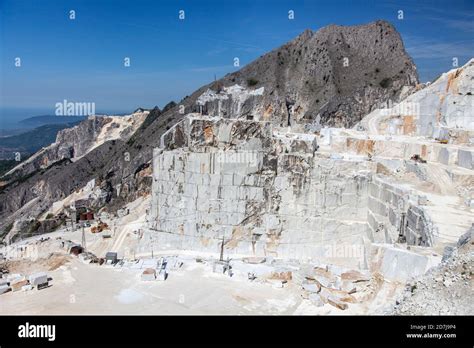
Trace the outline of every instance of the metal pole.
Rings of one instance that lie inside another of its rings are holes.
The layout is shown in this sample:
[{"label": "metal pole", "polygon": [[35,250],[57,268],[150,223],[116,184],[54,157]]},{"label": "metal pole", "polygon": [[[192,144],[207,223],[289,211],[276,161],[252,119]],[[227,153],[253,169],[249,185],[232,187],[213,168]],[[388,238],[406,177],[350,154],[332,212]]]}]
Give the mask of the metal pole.
[{"label": "metal pole", "polygon": [[82,246],[85,251],[86,248],[86,241],[85,237],[84,222],[82,225]]},{"label": "metal pole", "polygon": [[221,246],[220,257],[220,261],[223,261],[224,247],[224,238],[223,236]]}]

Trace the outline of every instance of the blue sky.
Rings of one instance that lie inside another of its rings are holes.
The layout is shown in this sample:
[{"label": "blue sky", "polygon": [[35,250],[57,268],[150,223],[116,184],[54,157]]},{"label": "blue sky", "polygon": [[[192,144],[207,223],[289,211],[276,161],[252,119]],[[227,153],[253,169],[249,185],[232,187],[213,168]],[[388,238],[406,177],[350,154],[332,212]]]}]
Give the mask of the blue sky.
[{"label": "blue sky", "polygon": [[[401,34],[408,52],[414,58],[422,81],[427,81],[452,68],[452,57],[458,57],[460,64],[464,64],[474,53],[474,0],[431,1],[319,0],[168,0],[72,0],[44,1],[0,0],[0,38],[1,42],[0,103],[2,110],[17,108],[28,109],[34,114],[50,112],[54,114],[54,104],[63,100],[95,103],[97,112],[126,112],[138,107],[163,106],[171,100],[178,101],[202,85],[233,71],[233,57],[239,57],[242,66],[290,40],[308,28],[315,30],[329,24],[354,25],[381,19],[389,20]],[[128,68],[123,66],[124,57],[130,57],[132,65]],[[76,10],[76,20],[69,20],[69,10]],[[178,10],[185,10],[185,20],[178,20]],[[288,10],[295,10],[295,20],[288,20]],[[397,20],[398,10],[404,10],[404,20]],[[20,57],[22,65],[19,69],[14,64],[16,57]]]}]

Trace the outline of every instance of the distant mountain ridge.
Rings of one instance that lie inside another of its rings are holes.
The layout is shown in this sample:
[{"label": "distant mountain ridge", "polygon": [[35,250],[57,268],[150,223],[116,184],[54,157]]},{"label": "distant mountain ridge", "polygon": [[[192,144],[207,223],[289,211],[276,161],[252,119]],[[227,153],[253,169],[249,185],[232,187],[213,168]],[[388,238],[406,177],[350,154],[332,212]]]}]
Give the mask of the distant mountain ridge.
[{"label": "distant mountain ridge", "polygon": [[46,168],[54,163],[65,159],[76,160],[83,156],[96,147],[108,141],[123,140],[127,140],[144,121],[149,111],[141,113],[137,113],[127,116],[91,116],[81,122],[76,123],[72,125],[68,124],[64,125],[50,125],[37,128],[50,127],[63,127],[57,133],[54,138],[51,136],[48,143],[31,156],[28,160],[24,161],[7,173],[9,177],[17,178],[28,175],[38,170]]},{"label": "distant mountain ridge", "polygon": [[[45,115],[38,115],[18,121],[18,125],[30,128],[31,127],[38,127],[44,125],[68,124],[80,122],[88,118],[90,116],[78,116],[80,115],[72,116]],[[112,113],[106,114],[98,113],[95,115],[99,117],[104,116],[125,116],[131,113]],[[133,113],[146,111],[148,109],[139,108]]]},{"label": "distant mountain ridge", "polygon": [[79,123],[80,121],[60,124],[50,124],[41,126],[17,135],[0,138],[0,159],[2,160],[14,158],[14,153],[18,152],[23,156],[32,154],[44,147],[49,145],[55,141],[58,132],[66,128],[72,127]]},{"label": "distant mountain ridge", "polygon": [[70,124],[80,122],[87,118],[87,116],[67,116],[45,115],[40,115],[38,116],[34,116],[17,122],[21,125],[28,127],[39,127],[45,125]]}]

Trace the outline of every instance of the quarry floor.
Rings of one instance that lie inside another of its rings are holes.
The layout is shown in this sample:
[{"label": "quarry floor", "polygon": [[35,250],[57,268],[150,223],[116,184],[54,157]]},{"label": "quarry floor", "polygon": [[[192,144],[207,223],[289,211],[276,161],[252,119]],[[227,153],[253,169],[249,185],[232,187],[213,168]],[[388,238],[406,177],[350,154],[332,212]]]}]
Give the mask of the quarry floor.
[{"label": "quarry floor", "polygon": [[294,311],[301,301],[290,289],[274,289],[266,284],[259,284],[232,280],[228,276],[207,273],[198,267],[172,272],[166,281],[140,281],[138,272],[104,266],[87,265],[76,259],[72,259],[68,265],[64,265],[49,274],[53,277],[52,286],[46,289],[4,294],[1,298],[0,313],[5,314],[155,314],[173,315],[182,314],[288,314]]},{"label": "quarry floor", "polygon": [[351,304],[347,310],[342,311],[328,304],[318,308],[302,298],[300,288],[290,282],[283,288],[273,288],[269,283],[254,281],[213,273],[206,265],[198,263],[187,263],[180,269],[170,272],[167,281],[141,281],[139,272],[135,270],[86,264],[73,256],[67,256],[62,265],[52,271],[48,271],[48,275],[53,278],[50,287],[40,290],[10,292],[0,295],[0,315],[118,315],[122,314],[143,315],[296,315],[313,314],[317,315],[376,314],[389,304],[394,303],[396,291],[401,289],[399,285],[386,283],[372,300],[361,304]]},{"label": "quarry floor", "polygon": [[[301,287],[289,281],[283,288],[273,288],[271,283],[257,280],[252,282],[245,278],[213,273],[210,265],[196,262],[196,255],[184,254],[189,260],[180,269],[170,271],[167,281],[141,281],[139,270],[85,263],[61,249],[56,237],[81,243],[81,229],[73,232],[60,229],[58,231],[26,239],[22,243],[36,241],[43,237],[48,237],[49,241],[38,244],[39,260],[31,261],[20,259],[10,273],[30,274],[34,272],[46,271],[53,280],[50,287],[40,290],[10,292],[0,295],[0,315],[99,315],[103,314],[114,315],[126,314],[139,315],[322,315],[383,314],[395,304],[396,296],[403,290],[404,285],[387,281],[364,303],[351,303],[347,310],[341,310],[328,304],[318,307],[302,297]],[[109,249],[119,251],[119,257],[123,256],[124,248],[133,245],[135,238],[132,232],[142,226],[147,200],[137,200],[130,208],[131,214],[119,219],[107,220],[113,237],[105,240],[98,235],[86,231],[87,249],[102,258]],[[152,255],[140,255],[149,259]],[[206,259],[210,255],[200,255]]]}]

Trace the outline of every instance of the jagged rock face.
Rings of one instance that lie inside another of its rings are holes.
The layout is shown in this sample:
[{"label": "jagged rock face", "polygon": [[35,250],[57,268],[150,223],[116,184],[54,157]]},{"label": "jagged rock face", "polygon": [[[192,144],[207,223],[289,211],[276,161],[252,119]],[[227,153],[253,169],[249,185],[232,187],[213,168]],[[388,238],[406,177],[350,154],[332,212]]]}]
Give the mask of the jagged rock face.
[{"label": "jagged rock face", "polygon": [[30,158],[8,172],[5,176],[8,180],[24,177],[38,170],[47,168],[57,161],[67,159],[76,160],[83,156],[106,140],[115,139],[127,140],[135,131],[140,125],[146,117],[147,113],[142,113],[131,116],[121,117],[107,116],[101,117],[91,116],[76,126],[59,131],[57,135],[55,143],[39,151]]},{"label": "jagged rock face", "polygon": [[256,113],[258,114],[257,109],[262,100],[262,96],[264,91],[264,87],[256,89],[249,89],[237,84],[227,87],[220,88],[216,91],[209,89],[198,98],[197,102],[199,111],[204,114],[209,115],[213,115],[226,118],[253,118]]},{"label": "jagged rock face", "polygon": [[[272,254],[280,257],[325,258],[324,251],[334,243],[356,245],[365,251],[364,240],[381,243],[405,242],[409,245],[434,246],[437,231],[419,196],[395,182],[377,174],[378,164],[363,158],[331,158],[319,153],[315,134],[278,132],[270,122],[213,117],[191,114],[162,136],[161,147],[154,152],[152,202],[148,220],[151,230],[146,240],[153,239],[156,245],[196,250],[217,251],[223,237],[226,241],[227,253],[262,255]],[[420,269],[424,270],[426,258],[421,258]],[[347,261],[359,263],[360,259],[350,257]]]},{"label": "jagged rock face", "polygon": [[99,178],[96,182],[98,185],[104,181],[104,186],[109,186],[110,179],[106,179],[99,171],[113,153],[112,149],[119,141],[112,140],[95,149],[77,161],[72,163],[70,159],[64,159],[56,162],[46,169],[37,171],[30,174],[1,188],[0,193],[0,227],[5,228],[5,226],[17,219],[25,219],[34,218],[48,209],[53,203],[66,197],[74,191],[84,186],[93,178]]},{"label": "jagged rock face", "polygon": [[[94,178],[106,188],[108,200],[112,197],[114,189],[110,178],[115,173],[111,171],[101,172],[107,161],[115,156],[123,158],[124,154],[112,151],[130,137],[143,122],[149,112],[125,116],[90,117],[74,127],[63,130],[58,134],[56,142],[38,152],[29,159],[18,166],[5,176],[10,181],[6,185],[0,188],[0,227],[4,227],[16,219],[33,218],[40,214],[54,202],[64,198],[76,190],[83,187],[89,181]],[[137,188],[143,189],[143,181],[147,180],[139,176],[136,181]],[[126,193],[129,186],[125,185],[122,194]]]},{"label": "jagged rock face", "polygon": [[[336,243],[361,246],[360,253],[344,260],[332,260],[349,266],[361,266],[364,262],[364,239],[368,238],[366,221],[367,215],[368,190],[372,163],[365,161],[338,161],[317,157],[316,135],[278,132],[273,130],[273,125],[269,122],[189,115],[186,119],[163,136],[163,148],[156,150],[153,163],[153,176],[152,201],[148,220],[152,229],[143,240],[145,250],[150,239],[159,248],[166,247],[217,252],[221,241],[225,239],[226,254],[270,255],[286,258],[332,258],[328,252]],[[178,138],[181,142],[181,148],[175,145]]]},{"label": "jagged rock face", "polygon": [[440,140],[444,140],[450,143],[461,144],[470,143],[474,132],[474,120],[473,116],[474,106],[474,58],[459,69],[454,69],[441,75],[437,80],[412,94],[396,105],[374,110],[361,121],[360,125],[371,133],[395,135],[412,135],[425,136]]},{"label": "jagged rock face", "polygon": [[58,133],[56,143],[59,143],[57,154],[64,158],[68,158],[79,157],[86,153],[96,140],[103,126],[113,121],[111,118],[103,117],[101,118],[96,117],[88,119],[86,122],[80,124],[79,126],[64,130]]},{"label": "jagged rock face", "polygon": [[348,27],[332,25],[313,33],[308,30],[292,41],[249,64],[239,71],[229,75],[212,85],[214,92],[236,84],[256,90],[264,86],[264,92],[261,97],[251,96],[240,103],[240,115],[235,112],[235,97],[223,100],[215,98],[204,103],[204,111],[211,115],[220,115],[226,117],[252,116],[259,120],[270,120],[282,126],[312,123],[319,113],[322,125],[351,127],[378,105],[389,100],[398,101],[403,86],[415,86],[418,82],[416,68],[404,49],[401,38],[392,25],[384,21],[378,21],[372,24]]},{"label": "jagged rock face", "polygon": [[74,127],[65,129],[59,132],[56,138],[56,142],[34,154],[31,158],[21,164],[10,171],[5,176],[11,180],[17,178],[30,174],[37,170],[46,168],[52,164],[63,159],[70,159],[83,155],[88,147],[95,141],[103,126],[112,121],[110,118],[96,117],[92,117],[83,121],[78,125]]}]

